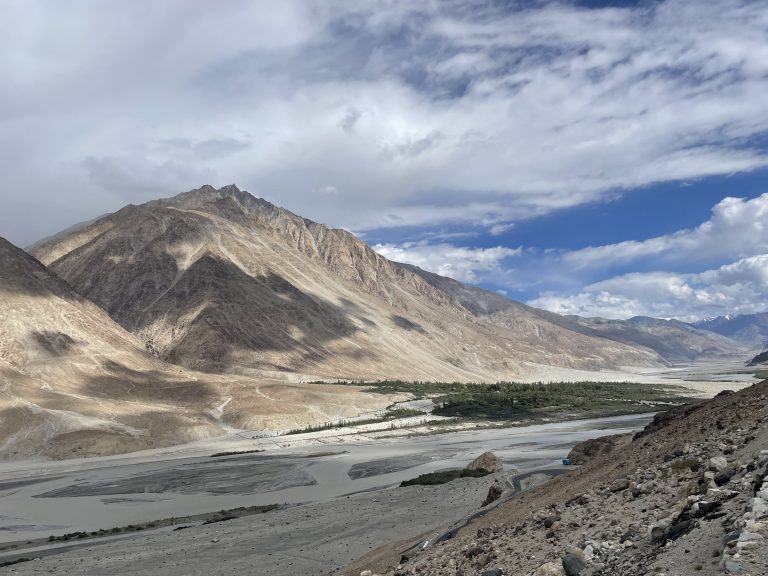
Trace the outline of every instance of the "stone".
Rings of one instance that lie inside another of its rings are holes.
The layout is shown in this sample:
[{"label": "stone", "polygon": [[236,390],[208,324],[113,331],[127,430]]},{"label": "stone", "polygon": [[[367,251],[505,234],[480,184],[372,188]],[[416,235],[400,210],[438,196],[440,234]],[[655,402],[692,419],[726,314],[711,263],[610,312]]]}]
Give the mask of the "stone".
[{"label": "stone", "polygon": [[714,481],[717,486],[722,486],[730,481],[732,477],[736,474],[736,470],[731,467],[727,467],[716,473]]},{"label": "stone", "polygon": [[566,554],[562,559],[562,566],[565,572],[566,576],[579,576],[586,566],[586,563],[582,557],[572,552]]},{"label": "stone", "polygon": [[481,572],[481,576],[503,576],[503,574],[502,570],[497,568],[492,569]]},{"label": "stone", "polygon": [[625,490],[629,487],[630,483],[628,479],[624,478],[620,478],[615,480],[610,484],[609,489],[612,492],[619,492]]},{"label": "stone", "polygon": [[496,455],[489,451],[487,451],[479,456],[466,467],[469,470],[485,470],[491,472],[498,472],[503,470],[503,465],[500,459]]},{"label": "stone", "polygon": [[475,561],[476,563],[479,567],[483,567],[485,566],[489,563],[491,559],[486,553],[478,555]]},{"label": "stone", "polygon": [[470,547],[464,552],[465,557],[472,558],[482,553],[483,553],[483,549],[479,545],[475,545]]},{"label": "stone", "polygon": [[534,572],[534,576],[567,576],[564,568],[561,562],[549,562],[538,567]]},{"label": "stone", "polygon": [[372,571],[370,570],[365,570],[360,573],[360,576],[372,576]]},{"label": "stone", "polygon": [[556,515],[546,517],[543,522],[545,528],[551,528],[556,522],[560,520],[560,516]]},{"label": "stone", "polygon": [[713,471],[718,472],[726,468],[728,465],[726,458],[722,456],[716,456],[718,457],[713,457],[709,459],[708,464],[708,468]]}]

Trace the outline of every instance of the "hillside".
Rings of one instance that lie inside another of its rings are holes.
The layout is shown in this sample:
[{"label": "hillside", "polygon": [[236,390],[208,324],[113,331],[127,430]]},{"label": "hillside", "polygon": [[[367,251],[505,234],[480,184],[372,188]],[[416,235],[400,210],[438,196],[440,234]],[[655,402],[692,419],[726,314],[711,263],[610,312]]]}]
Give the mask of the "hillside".
[{"label": "hillside", "polygon": [[166,363],[145,352],[142,341],[116,324],[103,310],[76,293],[70,286],[26,253],[0,237],[0,419],[0,457],[16,457],[40,454],[55,458],[116,453],[175,444],[223,434],[231,426],[249,428],[283,428],[345,417],[385,406],[390,400],[385,396],[364,393],[353,387],[313,386],[309,392],[297,386],[266,381],[255,387],[252,382],[187,371]]},{"label": "hillside", "polygon": [[[768,554],[765,544],[768,524],[768,380],[735,393],[723,394],[699,404],[679,407],[656,416],[653,422],[630,439],[617,438],[612,448],[594,456],[581,467],[520,495],[512,495],[485,516],[477,519],[449,540],[423,545],[424,537],[380,548],[338,573],[348,576],[356,576],[367,570],[382,576],[475,574],[489,576],[520,574],[536,576],[589,575],[644,576],[657,573],[685,576],[733,574],[764,575]],[[402,550],[414,550],[414,544],[427,548],[405,560],[401,555]]]},{"label": "hillside", "polygon": [[651,350],[575,332],[554,323],[526,307],[521,307],[516,322],[487,322],[452,293],[405,266],[388,261],[350,233],[314,223],[229,185],[219,190],[206,186],[174,197],[127,208],[34,247],[33,254],[71,284],[82,295],[104,308],[114,320],[138,337],[152,353],[169,362],[209,372],[312,377],[435,379],[467,381],[509,379],[530,373],[529,363],[588,369],[636,365],[658,365],[659,357]]},{"label": "hillside", "polygon": [[417,274],[430,284],[453,297],[478,318],[495,325],[538,336],[547,339],[548,333],[540,331],[542,326],[554,326],[594,338],[606,339],[632,346],[651,350],[666,362],[685,362],[703,358],[736,357],[742,356],[749,347],[743,342],[675,320],[665,320],[643,317],[637,317],[626,320],[611,320],[599,318],[586,318],[575,316],[563,316],[550,312],[533,308],[511,300],[501,295],[478,288],[464,285],[454,280],[431,273],[414,266],[402,264],[406,268]]}]

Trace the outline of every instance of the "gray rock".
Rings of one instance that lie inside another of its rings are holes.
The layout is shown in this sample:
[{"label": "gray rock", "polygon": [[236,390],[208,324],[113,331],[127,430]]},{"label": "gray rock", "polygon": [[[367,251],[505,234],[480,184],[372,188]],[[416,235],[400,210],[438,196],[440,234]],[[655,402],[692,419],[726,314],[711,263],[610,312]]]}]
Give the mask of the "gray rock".
[{"label": "gray rock", "polygon": [[502,485],[496,480],[489,488],[486,498],[481,505],[483,507],[499,499],[503,493],[504,489]]},{"label": "gray rock", "polygon": [[562,565],[565,572],[566,576],[579,576],[586,566],[586,563],[579,556],[574,553],[567,553],[562,559]]},{"label": "gray rock", "polygon": [[503,574],[502,570],[497,568],[492,569],[481,572],[481,576],[503,576]]},{"label": "gray rock", "polygon": [[728,483],[732,477],[736,474],[736,470],[731,467],[726,467],[717,473],[714,478],[714,481],[717,486],[721,486]]},{"label": "gray rock", "polygon": [[716,456],[718,457],[713,457],[709,459],[708,464],[708,468],[713,471],[718,472],[726,468],[728,465],[726,458],[722,456]]}]

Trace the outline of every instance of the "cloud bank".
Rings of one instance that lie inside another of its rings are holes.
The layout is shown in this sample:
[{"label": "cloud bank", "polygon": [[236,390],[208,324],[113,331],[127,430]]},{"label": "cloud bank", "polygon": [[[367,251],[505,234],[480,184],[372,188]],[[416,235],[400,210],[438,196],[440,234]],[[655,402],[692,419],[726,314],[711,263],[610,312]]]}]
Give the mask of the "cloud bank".
[{"label": "cloud bank", "polygon": [[[232,182],[316,220],[359,231],[393,227],[477,222],[498,234],[513,222],[655,182],[696,178],[767,166],[768,157],[758,141],[768,127],[768,109],[764,104],[768,74],[767,12],[759,2],[670,0],[628,8],[589,9],[563,3],[501,4],[482,2],[285,1],[270,7],[242,0],[213,4],[199,0],[135,1],[116,6],[84,0],[63,3],[27,0],[1,4],[0,25],[8,48],[0,53],[0,164],[10,198],[0,219],[2,233],[22,242],[109,209],[198,186]],[[32,210],[38,217],[22,229],[17,215]]]}]

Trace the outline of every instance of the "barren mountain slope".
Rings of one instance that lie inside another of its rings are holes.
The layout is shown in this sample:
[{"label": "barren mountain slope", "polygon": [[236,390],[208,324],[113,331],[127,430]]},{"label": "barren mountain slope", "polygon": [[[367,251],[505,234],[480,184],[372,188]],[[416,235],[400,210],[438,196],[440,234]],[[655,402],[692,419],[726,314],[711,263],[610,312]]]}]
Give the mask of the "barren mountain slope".
[{"label": "barren mountain slope", "polygon": [[252,381],[191,372],[158,360],[144,351],[141,342],[114,322],[103,310],[79,295],[32,257],[0,237],[0,457],[40,454],[56,457],[115,453],[173,444],[221,434],[230,426],[249,428],[283,428],[350,416],[387,405],[389,399],[349,387],[313,386],[309,389],[300,386]]},{"label": "barren mountain slope", "polygon": [[219,190],[206,186],[173,198],[125,208],[86,227],[37,246],[33,253],[85,296],[104,308],[116,321],[142,339],[160,358],[189,367],[213,372],[294,373],[327,377],[492,380],[525,375],[527,362],[591,369],[623,365],[649,365],[659,361],[654,352],[573,332],[529,313],[525,330],[480,321],[455,298],[406,267],[387,261],[350,233],[311,222],[229,185]]},{"label": "barren mountain slope", "polygon": [[679,321],[637,317],[626,320],[610,320],[599,318],[584,318],[576,316],[564,316],[530,307],[497,294],[478,288],[464,285],[454,280],[421,270],[417,267],[403,264],[407,268],[422,277],[427,282],[452,296],[476,316],[490,323],[525,332],[538,331],[542,325],[542,321],[560,328],[596,338],[602,338],[652,350],[667,362],[682,362],[705,358],[728,357],[740,358],[750,348],[745,343],[705,329],[699,329],[694,326]]}]

